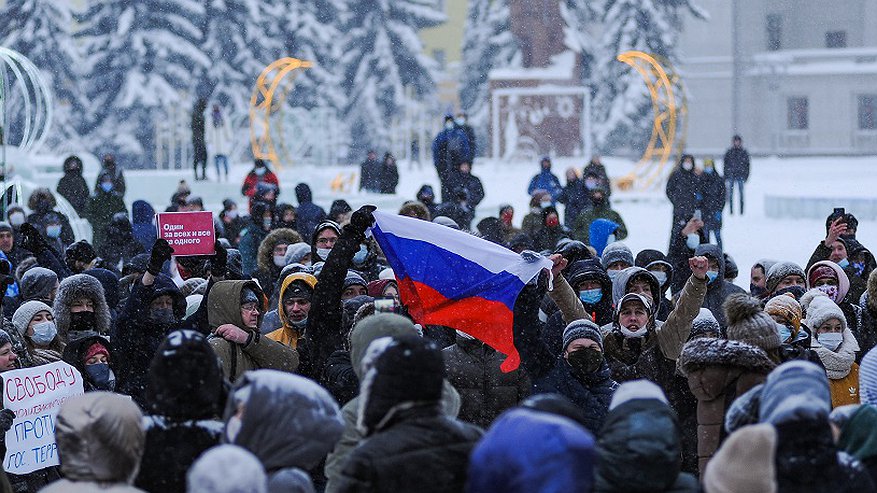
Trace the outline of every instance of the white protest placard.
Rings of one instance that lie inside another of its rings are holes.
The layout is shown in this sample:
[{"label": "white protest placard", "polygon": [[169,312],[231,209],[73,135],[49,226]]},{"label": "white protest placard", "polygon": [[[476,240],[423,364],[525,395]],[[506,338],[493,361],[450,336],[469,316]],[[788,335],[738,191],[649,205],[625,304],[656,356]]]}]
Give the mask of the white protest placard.
[{"label": "white protest placard", "polygon": [[54,363],[25,369],[7,371],[1,374],[3,381],[3,407],[12,410],[16,416],[12,427],[5,436],[7,452],[3,460],[3,468],[7,473],[24,474],[59,464],[55,435],[55,419],[62,405],[70,398],[84,393],[83,380],[78,370],[65,362]]}]

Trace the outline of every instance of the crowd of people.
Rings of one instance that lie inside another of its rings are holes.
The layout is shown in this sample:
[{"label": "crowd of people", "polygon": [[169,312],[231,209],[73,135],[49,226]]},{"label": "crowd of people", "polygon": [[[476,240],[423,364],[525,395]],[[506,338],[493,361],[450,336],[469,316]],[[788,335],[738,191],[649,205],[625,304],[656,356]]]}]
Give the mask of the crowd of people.
[{"label": "crowd of people", "polygon": [[[510,204],[472,225],[475,207],[485,194],[467,159],[441,169],[443,201],[425,184],[397,213],[469,232],[533,259],[548,258],[552,266],[523,287],[513,307],[512,331],[521,366],[507,373],[499,368],[507,357],[457,328],[419,324],[409,314],[397,278],[368,229],[374,224],[371,205],[355,210],[340,198],[325,212],[304,182],[295,187],[297,206],[280,202],[280,182],[267,163],[257,159],[241,187],[246,204],[227,199],[215,219],[217,238],[212,255],[179,257],[165,240],[156,238],[153,205],[136,200],[128,217],[123,170],[107,155],[94,188],[86,186],[79,158],[68,157],[57,191],[94,227],[94,241],[77,241],[48,188],[35,190],[27,203],[9,208],[0,228],[0,282],[4,317],[0,333],[0,372],[64,361],[82,372],[86,393],[63,404],[54,428],[61,466],[0,478],[1,491],[300,492],[556,492],[877,492],[877,286],[875,257],[857,240],[858,220],[844,209],[832,212],[810,259],[763,259],[751,267],[749,292],[732,283],[739,269],[720,243],[721,208],[705,190],[726,194],[713,164],[683,156],[667,188],[675,210],[670,245],[633,253],[622,241],[630,232],[610,203],[612,189],[605,167],[597,156],[582,169],[568,169],[564,187],[545,158],[530,184],[531,209],[518,228]],[[165,211],[204,211],[203,203],[182,181]],[[447,140],[465,135],[461,122],[449,119]],[[0,410],[0,431],[9,430],[16,414]],[[381,169],[376,160],[362,170]]]}]

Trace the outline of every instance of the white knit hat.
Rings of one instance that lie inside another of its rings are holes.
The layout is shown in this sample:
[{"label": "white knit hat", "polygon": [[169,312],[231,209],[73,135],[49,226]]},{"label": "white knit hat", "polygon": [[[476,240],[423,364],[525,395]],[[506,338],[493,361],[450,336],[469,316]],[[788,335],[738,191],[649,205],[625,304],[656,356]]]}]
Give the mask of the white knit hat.
[{"label": "white knit hat", "polygon": [[802,296],[801,303],[806,313],[805,321],[808,327],[815,333],[822,324],[833,318],[840,321],[844,330],[847,328],[847,324],[846,319],[841,309],[824,293],[818,289],[814,289],[809,291]]},{"label": "white knit hat", "polygon": [[668,400],[661,388],[651,381],[643,379],[624,382],[617,389],[613,395],[609,407],[610,411],[623,404],[629,401],[640,399],[653,399],[668,404]]}]

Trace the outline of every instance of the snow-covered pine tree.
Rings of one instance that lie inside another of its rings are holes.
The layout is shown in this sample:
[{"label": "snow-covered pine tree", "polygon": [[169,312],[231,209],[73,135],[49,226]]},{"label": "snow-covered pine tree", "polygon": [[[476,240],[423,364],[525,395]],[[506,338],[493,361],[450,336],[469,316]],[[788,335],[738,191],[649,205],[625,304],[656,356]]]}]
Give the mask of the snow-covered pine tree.
[{"label": "snow-covered pine tree", "polygon": [[290,103],[298,107],[312,108],[316,107],[329,108],[339,111],[344,110],[346,99],[341,87],[342,73],[340,61],[342,47],[337,41],[341,36],[340,23],[346,6],[342,0],[287,0],[284,10],[280,36],[283,43],[285,55],[312,62],[313,66],[299,74],[295,80],[295,89],[290,95]]},{"label": "snow-covered pine tree", "polygon": [[[29,58],[40,70],[53,90],[55,100],[54,117],[48,140],[49,146],[63,143],[74,146],[84,125],[82,119],[87,103],[76,76],[80,69],[80,56],[72,37],[73,23],[69,3],[50,0],[17,0],[7,2],[0,12],[0,41],[0,45],[19,52]],[[10,135],[14,142],[16,136]],[[10,111],[16,111],[13,106]]]},{"label": "snow-covered pine tree", "polygon": [[91,103],[90,112],[94,117],[91,123],[90,143],[100,151],[112,151],[120,155],[120,161],[129,166],[147,166],[152,160],[154,123],[165,116],[165,111],[172,106],[190,108],[201,93],[199,88],[211,59],[201,50],[205,11],[203,2],[192,0],[105,0],[98,2],[89,2],[87,10],[75,16],[83,28],[75,35],[83,43],[85,76],[82,80]]},{"label": "snow-covered pine tree", "polygon": [[490,108],[488,76],[490,71],[494,69],[520,66],[521,60],[520,50],[510,29],[509,10],[507,0],[471,0],[469,4],[466,24],[464,30],[460,98],[462,108],[467,112],[470,125],[476,130],[478,142],[487,142],[487,131]]},{"label": "snow-covered pine tree", "polygon": [[571,0],[560,0],[560,9],[561,15],[565,22],[564,31],[564,42],[567,47],[580,55],[582,66],[581,80],[585,84],[591,84],[594,64],[598,57],[599,43],[593,34],[595,26],[599,24],[599,7],[598,2]]},{"label": "snow-covered pine tree", "polygon": [[278,36],[283,20],[279,14],[283,9],[284,2],[276,0],[261,2],[254,2],[247,0],[208,0],[206,4],[206,27],[201,50],[211,58],[205,76],[205,83],[210,89],[211,98],[225,108],[240,113],[247,110],[255,81],[267,65],[285,54],[282,49],[282,40]]},{"label": "snow-covered pine tree", "polygon": [[659,55],[674,63],[678,62],[676,50],[679,34],[682,30],[682,14],[686,11],[690,12],[697,18],[705,18],[707,14],[690,0],[606,0],[602,18],[604,29],[599,57],[594,75],[597,87],[593,106],[594,132],[597,145],[603,152],[619,148],[632,146],[638,150],[645,147],[652,125],[651,105],[648,92],[639,74],[627,65],[617,61],[616,56],[624,51],[637,50]]},{"label": "snow-covered pine tree", "polygon": [[438,0],[348,0],[348,16],[342,31],[346,33],[341,61],[344,77],[343,86],[348,98],[344,115],[354,137],[350,152],[352,156],[361,156],[368,147],[387,148],[390,142],[389,125],[392,118],[400,113],[405,102],[405,86],[412,86],[416,97],[424,98],[435,91],[435,81],[431,72],[435,63],[422,53],[422,43],[418,36],[418,30],[439,24],[447,18],[438,7]]}]

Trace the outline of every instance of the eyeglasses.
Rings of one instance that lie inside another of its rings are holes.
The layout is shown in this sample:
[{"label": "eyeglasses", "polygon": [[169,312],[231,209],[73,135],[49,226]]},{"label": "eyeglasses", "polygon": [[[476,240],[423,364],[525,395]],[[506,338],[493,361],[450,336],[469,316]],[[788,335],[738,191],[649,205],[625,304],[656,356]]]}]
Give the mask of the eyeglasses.
[{"label": "eyeglasses", "polygon": [[241,304],[241,309],[248,312],[256,312],[260,311],[260,305],[256,302],[249,302],[242,305]]}]

